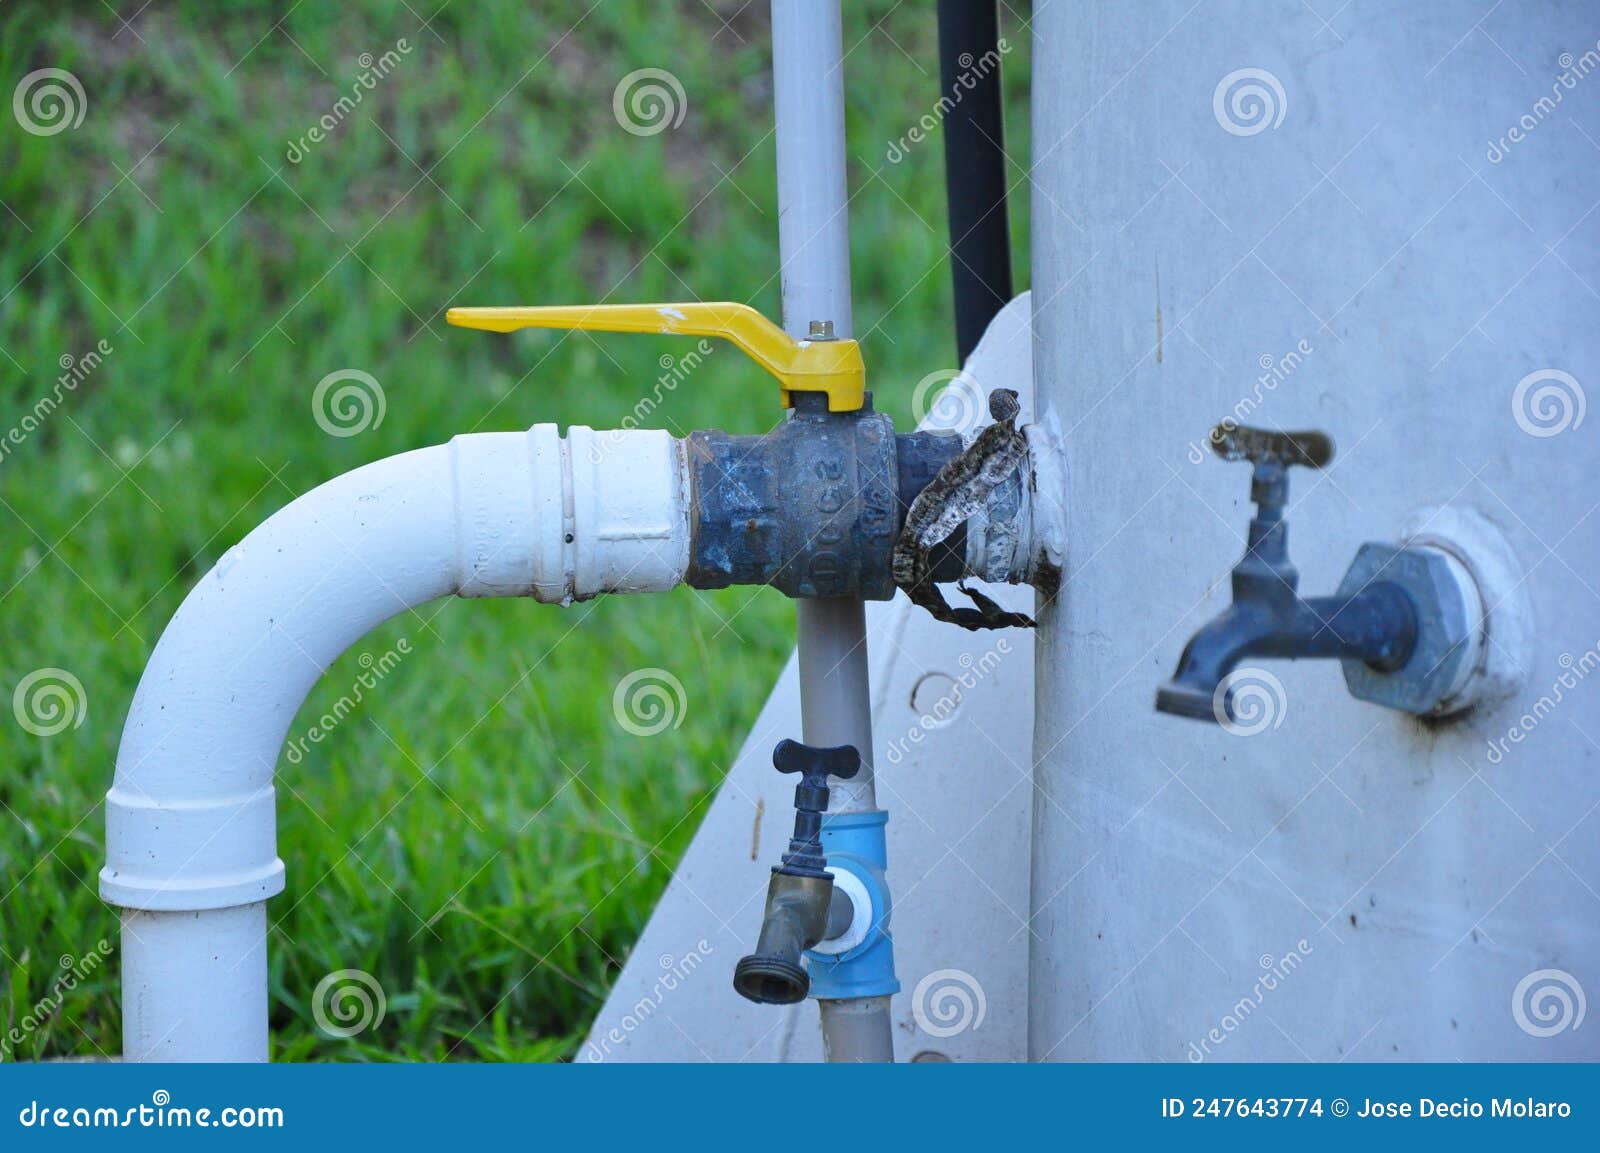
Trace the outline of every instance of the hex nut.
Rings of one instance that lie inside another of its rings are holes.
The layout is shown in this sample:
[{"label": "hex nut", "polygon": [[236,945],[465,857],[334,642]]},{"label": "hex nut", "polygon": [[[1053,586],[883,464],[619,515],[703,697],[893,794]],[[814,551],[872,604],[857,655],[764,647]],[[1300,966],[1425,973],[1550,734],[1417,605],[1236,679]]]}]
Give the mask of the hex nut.
[{"label": "hex nut", "polygon": [[1482,605],[1480,594],[1467,570],[1442,550],[1416,545],[1405,547],[1377,542],[1363,543],[1339,587],[1339,595],[1351,595],[1380,580],[1397,584],[1410,596],[1418,617],[1415,649],[1405,667],[1387,673],[1359,660],[1341,661],[1348,690],[1355,698],[1421,716],[1442,716],[1465,706],[1459,702],[1479,660]]}]

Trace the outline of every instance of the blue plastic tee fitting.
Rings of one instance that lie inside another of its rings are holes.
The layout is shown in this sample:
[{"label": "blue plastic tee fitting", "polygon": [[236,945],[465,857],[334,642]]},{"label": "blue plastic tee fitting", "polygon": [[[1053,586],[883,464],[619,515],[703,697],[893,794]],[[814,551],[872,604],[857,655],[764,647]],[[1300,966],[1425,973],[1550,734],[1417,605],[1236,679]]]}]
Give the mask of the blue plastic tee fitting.
[{"label": "blue plastic tee fitting", "polygon": [[[901,989],[894,970],[893,945],[890,930],[891,901],[885,874],[887,859],[886,832],[887,812],[876,811],[830,814],[823,819],[821,838],[829,870],[849,874],[868,895],[871,921],[865,938],[841,954],[832,955],[810,950],[805,955],[805,966],[810,978],[810,996],[817,999],[840,1000],[893,995]],[[836,887],[854,888],[841,885],[836,876]]]}]

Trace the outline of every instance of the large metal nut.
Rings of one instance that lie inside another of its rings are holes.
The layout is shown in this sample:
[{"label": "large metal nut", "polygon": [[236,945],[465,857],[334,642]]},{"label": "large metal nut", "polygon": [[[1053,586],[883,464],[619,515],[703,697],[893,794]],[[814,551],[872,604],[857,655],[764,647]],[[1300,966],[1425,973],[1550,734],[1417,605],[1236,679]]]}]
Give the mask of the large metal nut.
[{"label": "large metal nut", "polygon": [[1483,606],[1477,586],[1463,565],[1444,551],[1418,544],[1405,547],[1371,541],[1362,545],[1339,587],[1339,594],[1348,596],[1377,581],[1398,584],[1410,597],[1417,614],[1416,648],[1404,667],[1387,673],[1359,660],[1341,661],[1349,693],[1358,699],[1418,715],[1441,716],[1458,710],[1468,703],[1465,690],[1480,660]]}]

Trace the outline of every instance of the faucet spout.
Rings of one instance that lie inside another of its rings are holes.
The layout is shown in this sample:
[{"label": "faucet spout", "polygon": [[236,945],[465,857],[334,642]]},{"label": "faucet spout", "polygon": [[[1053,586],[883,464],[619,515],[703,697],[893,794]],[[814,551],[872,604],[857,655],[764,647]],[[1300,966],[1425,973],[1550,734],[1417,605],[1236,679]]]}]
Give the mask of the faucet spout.
[{"label": "faucet spout", "polygon": [[1409,596],[1398,584],[1377,581],[1353,595],[1265,601],[1236,597],[1235,603],[1196,632],[1184,649],[1172,680],[1157,691],[1157,711],[1219,723],[1233,719],[1232,699],[1226,683],[1230,674],[1245,660],[1254,657],[1359,659],[1386,671],[1404,666],[1415,646],[1417,614]]},{"label": "faucet spout", "polygon": [[1215,699],[1219,686],[1245,658],[1256,654],[1271,632],[1267,614],[1252,606],[1241,606],[1236,603],[1208,622],[1190,638],[1183,651],[1172,679],[1158,689],[1156,707],[1158,711],[1199,720],[1219,722],[1229,715],[1225,704],[1220,716]]},{"label": "faucet spout", "polygon": [[745,999],[764,1004],[790,1004],[805,1000],[811,981],[801,961],[804,951],[820,943],[827,934],[834,894],[832,877],[824,872],[821,876],[800,875],[775,869],[771,875],[762,926],[755,952],[740,959],[735,968],[734,987]]}]

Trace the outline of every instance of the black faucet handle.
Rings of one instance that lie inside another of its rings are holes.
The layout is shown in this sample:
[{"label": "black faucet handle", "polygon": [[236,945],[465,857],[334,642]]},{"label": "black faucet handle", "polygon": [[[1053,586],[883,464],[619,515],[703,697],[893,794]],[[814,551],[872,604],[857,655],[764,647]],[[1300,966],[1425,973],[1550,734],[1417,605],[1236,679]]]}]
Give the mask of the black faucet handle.
[{"label": "black faucet handle", "polygon": [[778,871],[790,875],[824,877],[826,863],[820,839],[822,816],[828,811],[829,799],[828,777],[833,776],[845,779],[855,776],[862,766],[859,752],[854,746],[814,747],[785,738],[773,750],[773,766],[781,773],[801,775],[794,794],[795,818],[794,834]]},{"label": "black faucet handle", "polygon": [[786,738],[773,749],[773,763],[778,772],[787,774],[796,773],[801,774],[804,785],[819,785],[825,788],[827,777],[832,776],[847,779],[855,776],[861,765],[860,753],[851,745],[823,748],[810,746]]},{"label": "black faucet handle", "polygon": [[1334,457],[1334,443],[1327,434],[1313,430],[1282,432],[1242,426],[1231,420],[1224,420],[1212,429],[1209,439],[1214,452],[1224,460],[1233,461],[1247,460],[1255,465],[1274,464],[1282,466],[1299,465],[1312,468],[1323,468]]}]

